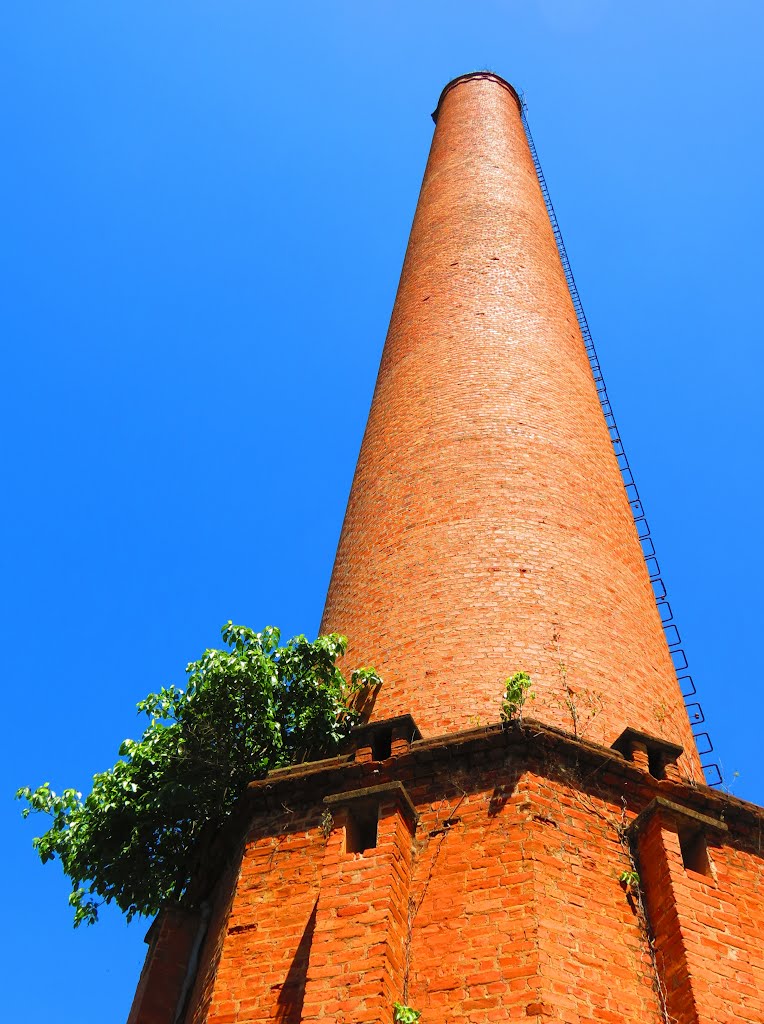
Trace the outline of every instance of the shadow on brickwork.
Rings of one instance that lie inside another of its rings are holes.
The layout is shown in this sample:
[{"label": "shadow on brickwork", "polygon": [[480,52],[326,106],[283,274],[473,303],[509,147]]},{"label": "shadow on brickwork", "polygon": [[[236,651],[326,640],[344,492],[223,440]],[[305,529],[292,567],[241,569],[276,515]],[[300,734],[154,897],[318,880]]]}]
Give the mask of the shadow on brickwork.
[{"label": "shadow on brickwork", "polygon": [[494,788],[489,801],[488,812],[488,817],[494,817],[502,811],[514,792],[520,777],[520,772],[516,770],[506,782]]},{"label": "shadow on brickwork", "polygon": [[361,722],[366,723],[370,720],[372,714],[379,694],[381,689],[381,683],[369,685],[365,683],[350,699],[350,706],[359,714]]},{"label": "shadow on brickwork", "polygon": [[301,938],[285,980],[278,998],[278,1007],[276,1021],[280,1024],[301,1024],[308,965],[316,921],[317,905],[316,901]]}]

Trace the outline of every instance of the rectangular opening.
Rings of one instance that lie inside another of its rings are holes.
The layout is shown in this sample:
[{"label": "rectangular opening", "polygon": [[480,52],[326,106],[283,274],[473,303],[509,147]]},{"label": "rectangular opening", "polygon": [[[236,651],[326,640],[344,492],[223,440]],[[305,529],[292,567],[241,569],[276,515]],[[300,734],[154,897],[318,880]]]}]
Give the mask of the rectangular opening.
[{"label": "rectangular opening", "polygon": [[392,740],[392,728],[382,728],[374,732],[372,736],[372,759],[375,761],[381,761],[385,760],[391,756]]},{"label": "rectangular opening", "polygon": [[702,831],[688,831],[679,833],[679,838],[683,864],[686,870],[708,877],[712,876],[706,841]]},{"label": "rectangular opening", "polygon": [[345,853],[363,853],[370,849],[374,849],[377,845],[378,805],[374,803],[369,805],[354,807],[348,811],[348,817],[345,832]]},{"label": "rectangular opening", "polygon": [[648,759],[649,771],[652,776],[660,780],[665,777],[665,758],[662,752],[658,752],[653,748],[648,748]]}]

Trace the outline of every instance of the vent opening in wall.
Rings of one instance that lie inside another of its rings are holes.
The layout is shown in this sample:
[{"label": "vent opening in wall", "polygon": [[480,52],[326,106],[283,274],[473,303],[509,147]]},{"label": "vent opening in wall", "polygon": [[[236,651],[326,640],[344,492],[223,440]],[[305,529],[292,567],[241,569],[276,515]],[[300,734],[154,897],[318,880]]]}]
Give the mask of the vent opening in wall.
[{"label": "vent opening in wall", "polygon": [[376,847],[377,843],[378,815],[378,805],[374,803],[355,807],[348,814],[348,819],[346,824],[345,845],[345,853],[363,853]]},{"label": "vent opening in wall", "polygon": [[662,780],[665,776],[665,758],[663,752],[658,751],[654,748],[648,747],[648,766],[650,774],[658,780]]},{"label": "vent opening in wall", "polygon": [[708,855],[706,839],[702,831],[688,831],[679,833],[679,839],[684,869],[706,876],[711,877],[712,873]]},{"label": "vent opening in wall", "polygon": [[372,760],[379,761],[385,760],[391,756],[392,744],[392,728],[383,728],[374,732],[372,736]]}]

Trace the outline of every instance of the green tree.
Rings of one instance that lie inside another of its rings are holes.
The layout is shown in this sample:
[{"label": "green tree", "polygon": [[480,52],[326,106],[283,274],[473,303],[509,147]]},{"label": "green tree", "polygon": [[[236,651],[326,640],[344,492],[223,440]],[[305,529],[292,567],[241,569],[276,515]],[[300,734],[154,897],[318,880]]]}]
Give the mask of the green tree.
[{"label": "green tree", "polygon": [[51,827],[33,843],[43,863],[58,857],[73,886],[68,900],[74,908],[74,925],[96,922],[100,904],[113,902],[131,919],[135,914],[154,915],[165,900],[182,900],[200,849],[214,836],[232,812],[249,781],[263,777],[269,770],[336,751],[358,718],[350,703],[358,688],[380,682],[372,669],[358,670],[348,683],[335,662],[346,652],[347,639],[334,633],[311,642],[299,635],[280,647],[280,632],[272,626],[258,633],[230,622],[221,631],[228,650],[207,650],[199,661],[189,664],[186,690],[172,686],[148,695],[137,707],[150,721],[140,740],[124,740],[115,766],[94,776],[92,790],[86,798],[71,788],[57,795],[47,782],[34,791],[24,786],[16,795],[28,802],[22,813],[43,812],[53,817]]}]

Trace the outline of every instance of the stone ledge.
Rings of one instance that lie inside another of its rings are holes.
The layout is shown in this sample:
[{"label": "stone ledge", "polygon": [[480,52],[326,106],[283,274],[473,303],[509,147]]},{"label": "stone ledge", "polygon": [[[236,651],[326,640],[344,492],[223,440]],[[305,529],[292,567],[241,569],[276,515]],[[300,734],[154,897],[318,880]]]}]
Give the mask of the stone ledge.
[{"label": "stone ledge", "polygon": [[614,790],[620,777],[633,805],[649,806],[650,801],[658,797],[716,824],[723,816],[727,829],[716,830],[742,836],[750,845],[764,823],[764,808],[689,780],[657,779],[612,748],[575,737],[564,730],[525,718],[522,723],[500,723],[414,741],[406,751],[392,756],[384,762],[360,762],[347,755],[281,769],[249,784],[246,793],[250,813],[254,802],[273,812],[284,802],[296,800],[302,804],[320,803],[327,794],[339,794],[408,776],[420,766],[436,770],[439,764],[451,766],[459,758],[467,769],[475,768],[478,762],[504,753],[514,758],[528,757],[530,769],[537,771],[551,755],[563,768],[567,766],[577,772],[583,788],[598,776],[602,785]]},{"label": "stone ledge", "polygon": [[722,833],[729,832],[729,825],[720,819],[712,818],[684,805],[680,805],[663,797],[659,796],[654,798],[642,812],[634,819],[627,831],[634,836],[643,828],[656,812],[661,812],[676,822],[690,823],[694,828],[707,829]]},{"label": "stone ledge", "polygon": [[[302,777],[312,774],[322,772],[326,769],[343,765],[353,760],[354,755],[350,753],[315,761],[308,761],[272,770],[268,772],[266,779],[273,780],[298,776]],[[247,784],[250,786],[257,785],[258,782]]]},{"label": "stone ledge", "polygon": [[643,744],[649,752],[662,755],[668,759],[675,760],[685,752],[683,746],[635,729],[628,726],[612,744],[612,748],[620,752],[628,759],[630,747],[636,742]]},{"label": "stone ledge", "polygon": [[397,780],[391,782],[340,793],[325,796],[323,802],[330,808],[358,802],[375,802],[380,803],[388,797],[393,796],[404,814],[409,817],[411,825],[415,827],[419,818],[417,811],[403,783]]}]

